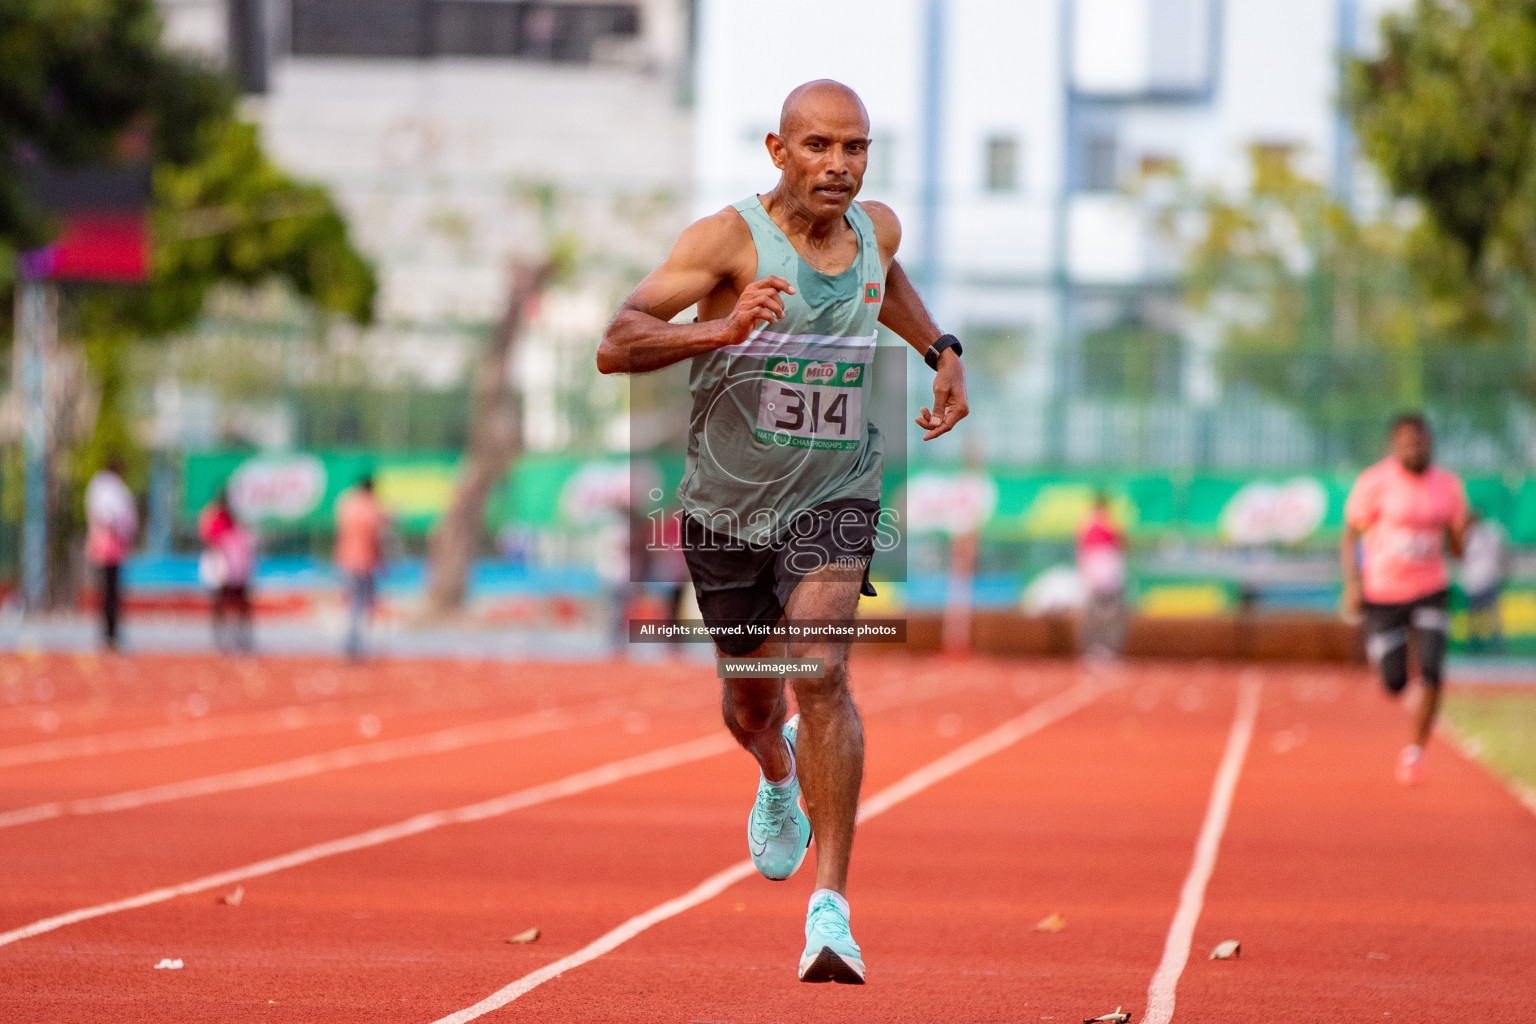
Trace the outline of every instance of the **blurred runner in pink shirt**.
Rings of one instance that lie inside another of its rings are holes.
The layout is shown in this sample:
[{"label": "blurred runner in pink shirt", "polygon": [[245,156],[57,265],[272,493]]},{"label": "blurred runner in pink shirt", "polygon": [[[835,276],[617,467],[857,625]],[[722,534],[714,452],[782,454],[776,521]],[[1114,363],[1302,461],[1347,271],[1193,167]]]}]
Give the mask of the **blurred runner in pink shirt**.
[{"label": "blurred runner in pink shirt", "polygon": [[363,629],[374,607],[378,573],[383,563],[384,538],[388,523],[387,515],[375,494],[373,476],[367,475],[338,499],[336,510],[337,534],[335,556],[336,567],[348,578],[349,622],[345,653],[352,660],[361,660]]},{"label": "blurred runner in pink shirt", "polygon": [[1101,492],[1095,495],[1091,513],[1078,532],[1076,555],[1079,575],[1084,583],[1086,598],[1081,624],[1080,646],[1084,655],[1089,658],[1112,659],[1121,655],[1126,628],[1125,585],[1126,579],[1126,538],[1112,516],[1108,495]]},{"label": "blurred runner in pink shirt", "polygon": [[1368,657],[1379,667],[1385,687],[1396,696],[1407,685],[1409,633],[1413,633],[1423,693],[1417,717],[1413,742],[1402,751],[1397,770],[1398,781],[1409,784],[1421,778],[1423,751],[1438,712],[1446,643],[1449,576],[1446,553],[1460,557],[1469,508],[1462,481],[1455,474],[1431,464],[1433,437],[1427,422],[1419,414],[1405,414],[1394,420],[1390,433],[1390,455],[1361,473],[1346,502],[1341,557],[1344,573],[1343,612],[1351,621],[1365,615]]},{"label": "blurred runner in pink shirt", "polygon": [[[255,565],[256,539],[250,530],[239,522],[231,507],[227,489],[221,489],[212,501],[199,515],[198,528],[205,550],[199,564],[199,577],[209,589],[214,647],[221,653],[251,654],[254,650],[253,615],[251,584]],[[226,612],[233,612],[234,624],[232,631],[225,628]]]}]

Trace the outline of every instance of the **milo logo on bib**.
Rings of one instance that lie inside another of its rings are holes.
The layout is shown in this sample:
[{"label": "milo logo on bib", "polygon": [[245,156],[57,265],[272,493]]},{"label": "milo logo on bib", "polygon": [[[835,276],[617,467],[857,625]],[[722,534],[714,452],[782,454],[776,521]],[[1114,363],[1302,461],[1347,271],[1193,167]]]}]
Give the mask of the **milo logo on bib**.
[{"label": "milo logo on bib", "polygon": [[758,441],[783,447],[852,451],[860,447],[864,435],[861,383],[865,366],[861,364],[810,360],[803,363],[788,359],[770,359],[765,367],[754,434]]},{"label": "milo logo on bib", "polygon": [[833,380],[837,375],[838,369],[837,364],[830,362],[814,362],[806,365],[803,371],[803,380],[808,383],[819,383]]}]

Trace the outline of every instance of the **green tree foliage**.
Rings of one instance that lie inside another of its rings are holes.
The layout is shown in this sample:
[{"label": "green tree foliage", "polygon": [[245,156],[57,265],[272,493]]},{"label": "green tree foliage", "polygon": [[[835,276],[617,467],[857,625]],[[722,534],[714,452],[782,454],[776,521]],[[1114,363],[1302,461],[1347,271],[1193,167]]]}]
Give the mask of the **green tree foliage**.
[{"label": "green tree foliage", "polygon": [[324,189],[293,180],[267,159],[255,128],[237,119],[234,92],[226,76],[191,56],[163,48],[154,0],[0,0],[0,259],[47,240],[49,222],[27,198],[26,181],[41,168],[109,162],[132,154],[136,139],[148,133],[155,169],[152,217],[154,244],[152,279],[147,290],[93,290],[86,301],[110,301],[114,323],[138,334],[163,334],[186,326],[199,312],[208,288],[222,281],[248,285],[276,276],[320,307],[368,322],[376,285],[370,265],[351,246],[345,223]]},{"label": "green tree foliage", "polygon": [[1241,197],[1210,191],[1168,204],[1163,224],[1188,246],[1183,289],[1190,308],[1213,324],[1221,337],[1215,367],[1229,393],[1247,390],[1290,405],[1339,433],[1358,428],[1370,436],[1367,449],[1375,447],[1377,424],[1365,421],[1405,408],[1455,409],[1459,415],[1492,421],[1502,414],[1508,399],[1530,394],[1530,361],[1509,335],[1468,337],[1461,302],[1439,292],[1415,270],[1416,221],[1398,208],[1365,220],[1350,213],[1324,186],[1295,172],[1286,150],[1256,145],[1251,151],[1251,187]]},{"label": "green tree foliage", "polygon": [[1536,19],[1536,0],[1417,0],[1409,11],[1387,15],[1382,22],[1380,56],[1352,63],[1348,104],[1364,150],[1399,196],[1415,198],[1426,216],[1409,238],[1412,269],[1439,301],[1456,306],[1464,329],[1485,333],[1515,315],[1536,275]]},{"label": "green tree foliage", "polygon": [[[151,272],[147,283],[133,286],[71,285],[66,289],[64,327],[83,345],[97,400],[96,432],[72,453],[66,477],[81,481],[111,457],[142,467],[130,425],[126,349],[140,341],[184,329],[196,319],[210,290],[223,283],[246,287],[277,278],[320,309],[366,323],[372,319],[376,283],[372,265],[352,246],[345,221],[325,189],[289,177],[265,155],[257,128],[238,119],[235,92],[226,75],[198,58],[164,48],[155,0],[0,0],[0,292],[9,291],[16,251],[45,243],[57,226],[29,199],[28,181],[53,166],[75,166],[152,159]],[[76,503],[69,497],[52,511],[57,516]]]},{"label": "green tree foliage", "polygon": [[0,0],[0,167],[0,243],[12,249],[42,241],[46,228],[37,210],[28,203],[18,170],[42,161],[76,165],[103,160],[111,155],[124,129],[145,115],[160,75],[159,23],[152,0]]},{"label": "green tree foliage", "polygon": [[1251,184],[1247,195],[1236,196],[1210,191],[1174,208],[1180,216],[1192,205],[1198,216],[1184,281],[1187,296],[1195,307],[1220,319],[1228,348],[1236,351],[1297,353],[1342,348],[1400,348],[1414,346],[1433,325],[1435,313],[1420,302],[1406,264],[1406,230],[1389,218],[1362,223],[1336,201],[1326,188],[1296,172],[1287,149],[1254,145],[1250,150]]},{"label": "green tree foliage", "polygon": [[275,276],[320,308],[349,316],[361,324],[371,320],[377,283],[371,265],[351,245],[346,223],[323,187],[296,181],[278,169],[262,151],[257,128],[228,116],[213,115],[198,130],[192,160],[185,163],[160,162],[155,168],[152,225],[154,245],[152,276],[146,288],[103,290],[94,300],[112,303],[121,318],[135,324],[143,334],[160,335],[184,328],[196,318],[209,289],[222,281],[251,287]]}]

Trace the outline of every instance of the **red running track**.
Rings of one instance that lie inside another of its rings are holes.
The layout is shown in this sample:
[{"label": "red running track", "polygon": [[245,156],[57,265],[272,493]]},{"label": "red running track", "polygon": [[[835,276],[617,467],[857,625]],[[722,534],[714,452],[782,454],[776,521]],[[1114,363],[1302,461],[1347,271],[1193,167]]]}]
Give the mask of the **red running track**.
[{"label": "red running track", "polygon": [[[0,933],[440,811],[517,793],[523,805],[479,820],[449,823],[231,882],[0,942],[0,1018],[9,1021],[438,1021],[567,956],[738,862],[756,768],[720,741],[713,681],[700,668],[396,663],[355,671],[302,662],[243,663],[146,657],[120,662],[45,657],[0,664],[0,811],[110,794],[546,710],[560,714],[615,701],[613,714],[568,717],[550,731],[112,812],[0,828]],[[939,774],[860,827],[851,882],[854,930],[870,964],[867,987],[805,986],[794,980],[811,867],[786,884],[747,877],[483,1016],[484,1021],[1076,1021],[1123,1007],[1142,1021],[1203,829],[1210,833],[1213,786],[1244,717],[1238,667],[1146,664],[1088,684],[1073,665],[868,659],[855,666],[869,744],[865,800],[1022,719],[1040,727]],[[1424,787],[1399,789],[1390,774],[1407,722],[1361,672],[1267,667],[1244,675],[1259,696],[1204,896],[1172,1006],[1174,1021],[1474,1020],[1518,1015],[1536,992],[1536,818],[1479,768],[1437,744]],[[157,744],[8,765],[5,753],[65,739],[154,734]],[[1208,950],[1228,937],[1243,941],[1240,960],[1209,961]],[[683,749],[671,768],[626,758]],[[1080,709],[1038,718],[1077,694],[1091,693]],[[532,946],[503,941],[531,926],[543,932]],[[1032,929],[1053,912],[1067,921],[1056,934]],[[237,907],[216,900],[239,884],[245,896]],[[183,970],[154,970],[161,958],[181,958]],[[620,761],[612,779],[591,771]]]}]

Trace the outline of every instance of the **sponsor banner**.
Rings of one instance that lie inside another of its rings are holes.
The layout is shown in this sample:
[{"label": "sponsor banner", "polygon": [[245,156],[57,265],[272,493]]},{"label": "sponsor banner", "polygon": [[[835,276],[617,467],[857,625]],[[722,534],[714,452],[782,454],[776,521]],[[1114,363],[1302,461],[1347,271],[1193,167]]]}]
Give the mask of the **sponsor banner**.
[{"label": "sponsor banner", "polygon": [[313,455],[301,454],[281,457],[256,457],[241,463],[230,476],[227,486],[230,507],[237,517],[247,522],[290,521],[306,518],[318,508],[326,493],[328,477],[324,463]]},{"label": "sponsor banner", "polygon": [[1278,483],[1260,480],[1243,485],[1227,502],[1220,513],[1219,528],[1224,539],[1240,545],[1297,544],[1313,536],[1324,524],[1328,510],[1329,495],[1325,486],[1314,478],[1298,477]]},{"label": "sponsor banner", "polygon": [[[334,528],[334,505],[342,493],[366,475],[373,474],[377,495],[393,518],[396,529],[407,534],[426,533],[449,507],[458,478],[458,455],[398,455],[331,452],[274,454],[214,453],[188,455],[185,459],[181,511],[184,521],[191,523],[222,487],[228,489],[233,511],[249,524],[269,530],[295,529],[327,532]],[[496,494],[487,517],[502,514],[504,499]]]},{"label": "sponsor banner", "polygon": [[940,532],[956,535],[979,530],[992,516],[998,501],[998,486],[989,474],[974,472],[950,473],[926,471],[913,474],[907,481],[907,509],[913,532]]},{"label": "sponsor banner", "polygon": [[1291,476],[1227,475],[1196,476],[1188,481],[1182,529],[1193,536],[1205,536],[1244,546],[1291,546],[1328,542],[1337,537],[1343,522],[1343,508],[1354,476],[1329,476],[1314,474],[1299,474]]},{"label": "sponsor banner", "polygon": [[[1134,537],[1147,541],[1169,534],[1239,546],[1316,547],[1336,541],[1354,474],[1206,474],[1183,476],[1148,473],[1071,473],[929,467],[887,474],[884,491],[890,501],[905,487],[913,532],[963,532],[977,528],[988,541],[1071,543],[1099,492],[1108,495],[1116,519]],[[189,523],[223,485],[229,487],[237,510],[265,527],[330,530],[336,497],[366,473],[373,472],[381,497],[405,533],[425,533],[449,507],[461,459],[457,453],[394,454],[322,451],[283,453],[202,452],[185,457],[181,515]],[[528,455],[519,460],[489,503],[486,522],[492,529],[587,530],[611,518],[630,496],[648,509],[673,506],[684,466],[680,452],[653,456]],[[836,436],[840,420],[858,424],[863,418],[836,402],[837,396],[856,393],[865,364],[788,358],[779,360],[784,377],[766,377],[800,390],[774,407],[771,441],[796,446],[858,445]],[[1536,478],[1473,477],[1465,482],[1473,505],[1505,525],[1515,545],[1536,545]]]}]

